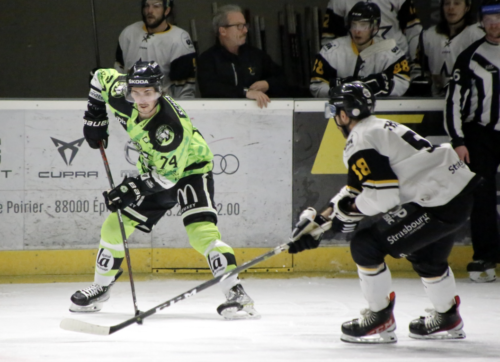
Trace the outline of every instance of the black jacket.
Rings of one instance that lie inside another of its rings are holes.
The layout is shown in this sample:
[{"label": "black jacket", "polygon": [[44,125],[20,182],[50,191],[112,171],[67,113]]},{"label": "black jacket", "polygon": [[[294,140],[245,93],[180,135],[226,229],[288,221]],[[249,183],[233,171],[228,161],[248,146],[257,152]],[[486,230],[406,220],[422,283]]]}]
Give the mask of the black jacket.
[{"label": "black jacket", "polygon": [[281,67],[272,61],[270,56],[261,50],[246,44],[242,45],[239,49],[239,54],[236,55],[229,52],[222,46],[218,44],[205,51],[199,58],[198,63],[198,80],[201,96],[205,98],[245,98],[244,88],[247,88],[257,81],[266,80],[269,85],[269,89],[266,94],[272,97],[287,97],[287,87],[285,75]]}]

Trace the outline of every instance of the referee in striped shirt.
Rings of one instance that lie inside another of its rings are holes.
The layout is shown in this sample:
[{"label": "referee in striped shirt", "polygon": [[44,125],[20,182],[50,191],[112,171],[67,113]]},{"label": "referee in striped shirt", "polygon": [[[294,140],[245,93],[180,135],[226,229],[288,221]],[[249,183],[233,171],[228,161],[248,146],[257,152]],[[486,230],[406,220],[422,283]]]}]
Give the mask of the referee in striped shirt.
[{"label": "referee in striped shirt", "polygon": [[477,188],[471,218],[471,234],[474,253],[472,262],[468,264],[467,269],[472,280],[479,282],[495,281],[495,264],[500,262],[500,238],[497,223],[497,203],[496,176],[500,161],[500,13],[500,0],[484,0],[481,5],[480,13],[482,25],[486,33],[485,37],[475,42],[461,53],[456,61],[446,98],[445,119],[445,128],[459,157],[469,165],[471,170],[484,178],[483,184]]}]

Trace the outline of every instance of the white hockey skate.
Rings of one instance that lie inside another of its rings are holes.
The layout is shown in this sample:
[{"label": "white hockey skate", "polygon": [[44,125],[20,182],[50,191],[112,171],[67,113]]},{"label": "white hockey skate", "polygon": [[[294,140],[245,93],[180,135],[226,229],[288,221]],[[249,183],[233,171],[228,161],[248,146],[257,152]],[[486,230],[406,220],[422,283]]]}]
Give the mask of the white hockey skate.
[{"label": "white hockey skate", "polygon": [[120,268],[112,283],[108,286],[102,286],[94,282],[90,287],[76,291],[71,297],[71,304],[68,311],[75,312],[84,313],[93,312],[97,312],[101,310],[103,305],[110,297],[110,289],[114,284],[116,280],[120,277],[123,272]]},{"label": "white hockey skate", "polygon": [[426,311],[429,315],[412,321],[409,326],[410,332],[409,337],[417,339],[462,339],[466,337],[466,335],[462,328],[463,328],[464,324],[459,313],[460,298],[455,295],[455,305],[446,312],[441,314],[433,309],[426,309]]},{"label": "white hockey skate", "polygon": [[384,309],[375,313],[369,309],[361,310],[362,318],[349,321],[342,324],[342,333],[341,340],[345,342],[354,343],[380,344],[383,343],[397,343],[397,338],[394,332],[396,328],[396,324],[393,313],[395,302],[395,293],[391,292],[389,297],[390,301],[389,305]]},{"label": "white hockey skate", "polygon": [[247,295],[243,288],[241,284],[237,284],[228,291],[226,295],[227,300],[217,308],[217,312],[227,320],[246,319],[256,319],[260,318],[260,314],[254,309],[254,303],[252,299]]},{"label": "white hockey skate", "polygon": [[496,274],[495,272],[496,264],[492,262],[486,262],[482,260],[475,260],[467,265],[467,271],[469,272],[469,276],[472,281],[479,283],[492,282],[496,280]]}]

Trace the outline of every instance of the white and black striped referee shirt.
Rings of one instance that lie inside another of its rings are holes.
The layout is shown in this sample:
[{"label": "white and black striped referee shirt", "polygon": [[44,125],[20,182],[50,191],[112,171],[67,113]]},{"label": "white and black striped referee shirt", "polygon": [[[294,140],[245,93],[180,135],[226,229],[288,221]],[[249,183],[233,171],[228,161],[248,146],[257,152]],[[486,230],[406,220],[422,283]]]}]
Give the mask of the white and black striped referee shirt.
[{"label": "white and black striped referee shirt", "polygon": [[452,140],[454,148],[464,144],[462,127],[463,123],[474,122],[493,130],[500,131],[500,114],[499,110],[500,96],[500,45],[490,43],[484,37],[472,44],[459,55],[453,69],[453,74],[446,97],[445,116],[445,128]]}]

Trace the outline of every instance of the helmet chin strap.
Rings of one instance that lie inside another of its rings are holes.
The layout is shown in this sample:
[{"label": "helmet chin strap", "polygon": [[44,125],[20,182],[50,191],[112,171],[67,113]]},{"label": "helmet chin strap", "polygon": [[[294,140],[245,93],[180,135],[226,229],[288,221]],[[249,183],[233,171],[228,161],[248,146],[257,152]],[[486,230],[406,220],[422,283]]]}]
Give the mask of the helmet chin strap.
[{"label": "helmet chin strap", "polygon": [[349,123],[345,125],[339,125],[336,118],[334,117],[335,122],[338,128],[340,128],[341,132],[346,139],[347,139],[350,133],[350,129],[349,128],[351,124],[352,120],[352,119],[349,118]]},{"label": "helmet chin strap", "polygon": [[347,125],[341,126],[339,126],[344,137],[345,138],[347,139],[350,133],[349,125],[350,125],[352,121],[350,121]]}]

